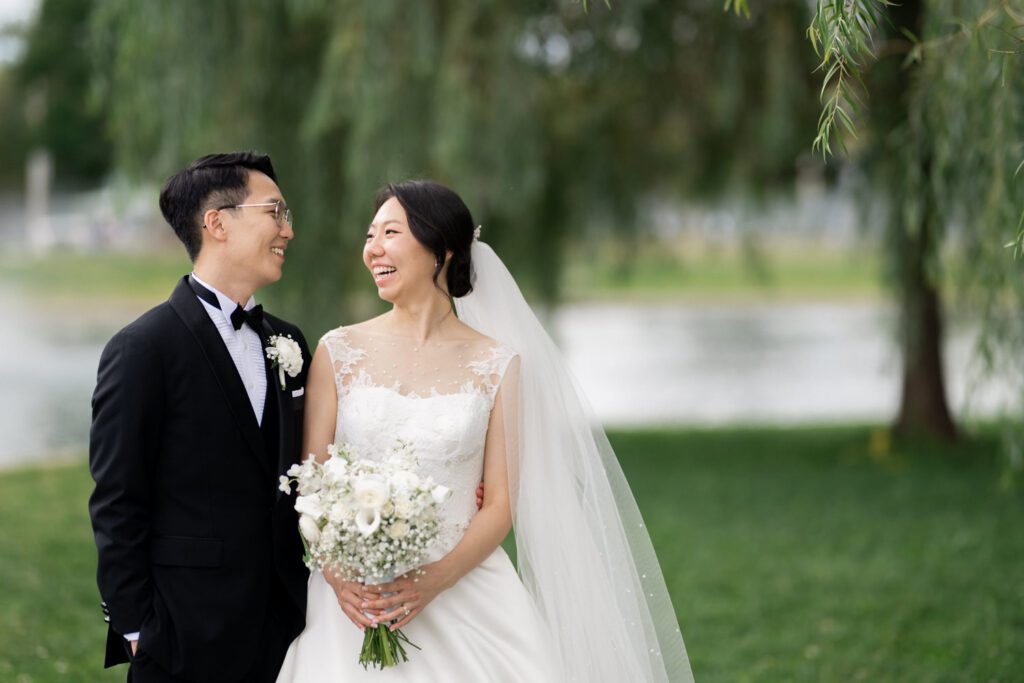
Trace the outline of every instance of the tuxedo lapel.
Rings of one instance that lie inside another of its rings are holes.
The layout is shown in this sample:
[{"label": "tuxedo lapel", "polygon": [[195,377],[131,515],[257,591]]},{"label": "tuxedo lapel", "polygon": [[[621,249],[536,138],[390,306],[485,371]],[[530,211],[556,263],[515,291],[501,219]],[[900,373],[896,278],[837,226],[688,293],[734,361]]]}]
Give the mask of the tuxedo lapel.
[{"label": "tuxedo lapel", "polygon": [[[292,397],[290,392],[287,388],[287,373],[285,387],[281,388],[280,373],[276,368],[271,367],[271,361],[264,355],[264,359],[267,367],[268,385],[268,391],[277,391],[277,399],[275,403],[277,407],[278,433],[279,437],[277,459],[277,475],[282,474],[290,467],[292,450],[291,445],[294,441],[292,413]],[[264,342],[277,333],[265,316],[263,322]],[[279,498],[282,492],[278,491]]]},{"label": "tuxedo lapel", "polygon": [[202,354],[212,370],[248,447],[263,469],[269,471],[266,449],[255,414],[241,379],[222,337],[202,304],[188,285],[185,277],[178,284],[170,297],[170,304],[195,338]]}]

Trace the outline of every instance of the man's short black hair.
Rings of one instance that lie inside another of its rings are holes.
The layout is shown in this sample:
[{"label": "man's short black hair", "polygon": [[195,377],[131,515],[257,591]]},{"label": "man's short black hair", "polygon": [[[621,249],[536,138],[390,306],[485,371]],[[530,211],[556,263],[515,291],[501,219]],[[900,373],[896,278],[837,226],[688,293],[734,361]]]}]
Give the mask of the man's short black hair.
[{"label": "man's short black hair", "polygon": [[202,244],[202,216],[208,209],[243,203],[247,194],[249,171],[258,171],[277,181],[270,157],[253,152],[234,152],[203,156],[167,180],[159,196],[159,205],[163,215],[185,247],[191,260],[195,262]]}]

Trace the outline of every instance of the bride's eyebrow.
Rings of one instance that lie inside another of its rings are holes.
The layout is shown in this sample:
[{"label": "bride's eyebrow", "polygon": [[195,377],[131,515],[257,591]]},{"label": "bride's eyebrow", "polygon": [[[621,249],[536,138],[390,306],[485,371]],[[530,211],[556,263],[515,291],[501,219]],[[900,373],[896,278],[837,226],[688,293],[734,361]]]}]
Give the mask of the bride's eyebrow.
[{"label": "bride's eyebrow", "polygon": [[[400,221],[396,219],[390,219],[383,222],[380,227],[390,224],[396,224],[401,225]],[[376,224],[372,223],[367,228],[372,229],[378,227]]]}]

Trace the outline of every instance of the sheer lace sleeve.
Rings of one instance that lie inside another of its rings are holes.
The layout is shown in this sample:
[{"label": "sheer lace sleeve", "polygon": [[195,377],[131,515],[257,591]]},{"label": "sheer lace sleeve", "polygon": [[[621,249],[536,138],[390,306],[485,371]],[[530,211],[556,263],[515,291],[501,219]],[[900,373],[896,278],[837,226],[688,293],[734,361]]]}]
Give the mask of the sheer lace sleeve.
[{"label": "sheer lace sleeve", "polygon": [[482,386],[493,399],[501,385],[512,360],[517,357],[516,351],[507,346],[499,344],[491,347],[487,355],[481,359],[470,362],[469,367],[478,375]]},{"label": "sheer lace sleeve", "polygon": [[347,378],[351,376],[354,368],[367,354],[364,350],[354,347],[349,338],[348,331],[343,327],[339,327],[324,334],[320,342],[326,349],[331,359],[337,388],[340,395],[347,382]]}]

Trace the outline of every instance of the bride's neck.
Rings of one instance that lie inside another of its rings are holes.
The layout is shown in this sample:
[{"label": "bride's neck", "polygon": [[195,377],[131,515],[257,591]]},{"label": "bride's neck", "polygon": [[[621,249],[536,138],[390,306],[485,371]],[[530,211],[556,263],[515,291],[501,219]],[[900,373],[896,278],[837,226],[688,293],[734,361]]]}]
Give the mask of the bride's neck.
[{"label": "bride's neck", "polygon": [[420,344],[439,337],[456,320],[449,299],[439,296],[434,296],[422,301],[406,303],[395,303],[388,316],[387,325],[389,333],[399,336],[413,338]]}]

